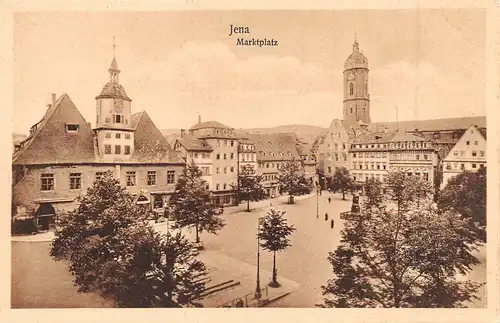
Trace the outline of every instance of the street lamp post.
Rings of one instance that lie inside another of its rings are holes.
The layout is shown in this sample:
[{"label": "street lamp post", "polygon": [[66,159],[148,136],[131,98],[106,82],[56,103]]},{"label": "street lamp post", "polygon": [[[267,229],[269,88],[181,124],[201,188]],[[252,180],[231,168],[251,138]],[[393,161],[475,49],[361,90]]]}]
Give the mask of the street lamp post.
[{"label": "street lamp post", "polygon": [[317,218],[319,218],[319,187],[317,187]]},{"label": "street lamp post", "polygon": [[260,278],[260,244],[259,233],[261,220],[260,216],[258,220],[257,235],[257,271],[256,284],[255,297],[259,302],[261,298]]}]

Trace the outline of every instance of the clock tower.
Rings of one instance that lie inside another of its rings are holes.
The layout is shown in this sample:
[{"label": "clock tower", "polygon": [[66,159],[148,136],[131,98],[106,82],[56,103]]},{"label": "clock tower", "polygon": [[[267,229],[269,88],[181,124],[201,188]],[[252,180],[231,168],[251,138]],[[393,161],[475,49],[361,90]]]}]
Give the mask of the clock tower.
[{"label": "clock tower", "polygon": [[109,80],[104,86],[100,94],[95,97],[96,101],[96,126],[95,131],[97,139],[99,154],[104,160],[125,160],[130,159],[134,151],[134,133],[131,124],[131,100],[127,95],[124,88],[119,82],[120,69],[114,56],[108,70],[109,74]]},{"label": "clock tower", "polygon": [[344,120],[351,124],[358,124],[360,121],[366,124],[371,124],[370,113],[370,96],[368,90],[368,77],[369,71],[367,58],[360,52],[358,43],[355,39],[353,46],[353,51],[347,59],[344,66],[343,79],[344,86],[343,115]]}]

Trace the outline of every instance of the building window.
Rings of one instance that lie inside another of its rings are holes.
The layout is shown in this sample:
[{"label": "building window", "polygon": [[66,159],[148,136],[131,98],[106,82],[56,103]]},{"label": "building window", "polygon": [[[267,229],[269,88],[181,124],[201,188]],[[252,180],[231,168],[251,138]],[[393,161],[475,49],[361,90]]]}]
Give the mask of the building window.
[{"label": "building window", "polygon": [[429,174],[427,173],[423,173],[423,178],[425,181],[429,181]]},{"label": "building window", "polygon": [[209,185],[207,183],[205,187],[207,191],[208,189],[209,191]]},{"label": "building window", "polygon": [[224,154],[223,157],[224,160],[228,159],[227,158],[227,154]]},{"label": "building window", "polygon": [[[349,85],[349,94],[352,95],[353,95],[353,85],[351,82]],[[352,111],[352,108],[351,109]]]},{"label": "building window", "polygon": [[384,163],[383,168],[385,171],[386,169],[386,165]]},{"label": "building window", "polygon": [[125,139],[130,139],[131,138],[130,134],[125,134]]},{"label": "building window", "polygon": [[70,183],[69,182],[70,189],[81,189],[81,173],[70,173],[69,179]]},{"label": "building window", "polygon": [[52,174],[41,174],[41,190],[44,191],[49,191],[54,190],[54,175]]},{"label": "building window", "polygon": [[220,169],[218,166],[216,169],[216,173],[219,174],[220,173]]},{"label": "building window", "polygon": [[423,155],[425,161],[426,160],[428,159],[428,155],[426,154]]},{"label": "building window", "polygon": [[332,173],[332,171],[331,166],[328,166],[328,173]]},{"label": "building window", "polygon": [[420,155],[418,153],[416,156],[416,160],[419,160],[420,159]]},{"label": "building window", "polygon": [[220,184],[216,184],[216,190],[219,190],[220,188]]},{"label": "building window", "polygon": [[478,145],[478,141],[474,141],[474,145]]},{"label": "building window", "polygon": [[353,158],[356,158],[356,153],[353,153]]},{"label": "building window", "polygon": [[129,155],[130,153],[130,147],[129,145],[125,145],[124,148],[124,153],[125,155]]},{"label": "building window", "polygon": [[438,132],[434,132],[433,135],[434,140],[435,139],[439,139],[440,137],[440,133]]},{"label": "building window", "polygon": [[230,159],[234,159],[234,153],[231,153],[230,155]]},{"label": "building window", "polygon": [[119,145],[115,145],[115,154],[121,154],[121,146]]},{"label": "building window", "polygon": [[359,167],[359,169],[362,169],[362,164],[360,164]]},{"label": "building window", "polygon": [[480,168],[484,168],[484,165],[483,164],[479,164]]},{"label": "building window", "polygon": [[234,142],[232,139],[230,142],[230,146],[233,147],[234,146]]},{"label": "building window", "polygon": [[465,169],[465,164],[463,163],[461,163],[460,169],[463,170]]},{"label": "building window", "polygon": [[470,141],[466,141],[466,145],[470,145]]},{"label": "building window", "polygon": [[484,151],[480,151],[480,157],[484,157]]},{"label": "building window", "polygon": [[111,154],[111,145],[105,145],[105,154]]},{"label": "building window", "polygon": [[216,157],[217,160],[221,159],[220,158],[220,154],[217,154]]},{"label": "building window", "polygon": [[472,165],[473,170],[474,169],[478,167],[477,166],[474,162]]},{"label": "building window", "polygon": [[107,139],[111,138],[111,133],[107,132],[109,133],[105,133],[105,138],[109,138]]},{"label": "building window", "polygon": [[230,170],[232,172],[234,172],[234,167],[231,167]]},{"label": "building window", "polygon": [[79,125],[75,124],[67,124],[66,127],[66,131],[69,132],[78,132],[79,128]]},{"label": "building window", "polygon": [[169,170],[168,172],[167,170],[167,184],[174,184],[175,182],[175,171],[173,171]]},{"label": "building window", "polygon": [[115,136],[116,139],[120,139],[121,138],[121,134],[120,133],[116,133]]},{"label": "building window", "polygon": [[227,167],[224,167],[224,173],[227,173]]},{"label": "building window", "polygon": [[148,171],[147,174],[147,185],[156,185],[157,173],[156,171]]},{"label": "building window", "polygon": [[96,180],[99,180],[104,177],[105,173],[106,172],[96,172]]},{"label": "building window", "polygon": [[113,122],[116,123],[123,123],[123,115],[119,114],[115,114],[114,116],[113,114]]},{"label": "building window", "polygon": [[477,152],[475,151],[473,151],[472,154],[473,157],[476,157],[477,156]]},{"label": "building window", "polygon": [[135,186],[136,184],[136,172],[134,171],[127,171],[126,174],[126,185],[129,186]]},{"label": "building window", "polygon": [[458,157],[459,154],[458,151],[456,151],[452,154],[456,157]]},{"label": "building window", "polygon": [[223,189],[226,190],[227,186],[225,182],[223,185]]}]

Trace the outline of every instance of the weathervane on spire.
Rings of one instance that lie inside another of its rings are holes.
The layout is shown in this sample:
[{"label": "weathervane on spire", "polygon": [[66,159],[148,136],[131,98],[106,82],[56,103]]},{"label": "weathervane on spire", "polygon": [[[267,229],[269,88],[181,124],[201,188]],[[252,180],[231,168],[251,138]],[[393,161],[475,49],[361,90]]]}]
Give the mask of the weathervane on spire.
[{"label": "weathervane on spire", "polygon": [[353,51],[359,51],[359,45],[357,41],[357,36],[355,32],[354,36]]}]

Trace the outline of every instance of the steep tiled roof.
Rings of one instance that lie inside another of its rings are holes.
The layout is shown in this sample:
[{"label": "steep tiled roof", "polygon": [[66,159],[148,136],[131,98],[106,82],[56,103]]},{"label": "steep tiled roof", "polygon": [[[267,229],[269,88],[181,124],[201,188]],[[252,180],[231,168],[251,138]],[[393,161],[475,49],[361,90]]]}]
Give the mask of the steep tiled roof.
[{"label": "steep tiled roof", "polygon": [[399,141],[401,142],[406,141],[410,142],[411,141],[428,141],[426,138],[408,133],[398,132],[391,141],[397,142]]},{"label": "steep tiled roof", "polygon": [[[83,117],[70,98],[67,94],[63,94],[46,112],[41,121],[36,124],[36,129],[33,129],[30,135],[22,144],[22,148],[13,155],[13,164],[49,164],[93,162],[95,158],[93,139],[93,132],[90,125]],[[78,125],[79,129],[75,132],[66,132],[66,124],[71,124]]]},{"label": "steep tiled roof", "polygon": [[[247,138],[255,143],[255,149],[257,153],[257,159],[261,161],[290,160],[294,159],[299,161],[301,158],[297,151],[296,144],[296,136],[292,134],[249,134]],[[262,151],[265,155],[261,153]]]},{"label": "steep tiled roof", "polygon": [[118,83],[113,82],[109,82],[104,85],[104,86],[100,94],[101,95],[96,96],[96,99],[101,98],[114,98],[121,99],[129,101],[131,101],[131,100],[127,95],[123,86]]},{"label": "steep tiled roof", "polygon": [[396,132],[390,132],[386,133],[380,132],[366,132],[362,134],[357,138],[357,139],[352,142],[355,143],[370,143],[387,142],[391,141],[397,134]]},{"label": "steep tiled roof", "polygon": [[420,131],[439,131],[446,130],[467,129],[471,124],[475,124],[480,128],[486,128],[486,116],[480,116],[478,117],[452,118],[422,120],[400,121],[399,124],[396,122],[385,122],[373,123],[367,128],[371,131],[378,131],[385,126],[390,131],[394,131],[397,129],[404,132],[414,131],[416,128]]},{"label": "steep tiled roof", "polygon": [[193,125],[190,129],[190,130],[194,130],[206,128],[214,128],[231,129],[231,128],[217,121],[206,121],[208,122],[204,122]]},{"label": "steep tiled roof", "polygon": [[173,163],[183,163],[183,161],[177,153],[173,150],[165,137],[161,133],[145,111],[144,111],[131,115],[132,124],[135,129],[134,138],[135,151],[132,157],[133,161],[140,162],[150,162]]},{"label": "steep tiled roof", "polygon": [[177,140],[186,150],[195,151],[213,151],[213,149],[207,144],[204,141],[193,136],[186,136],[182,137],[177,139]]}]

